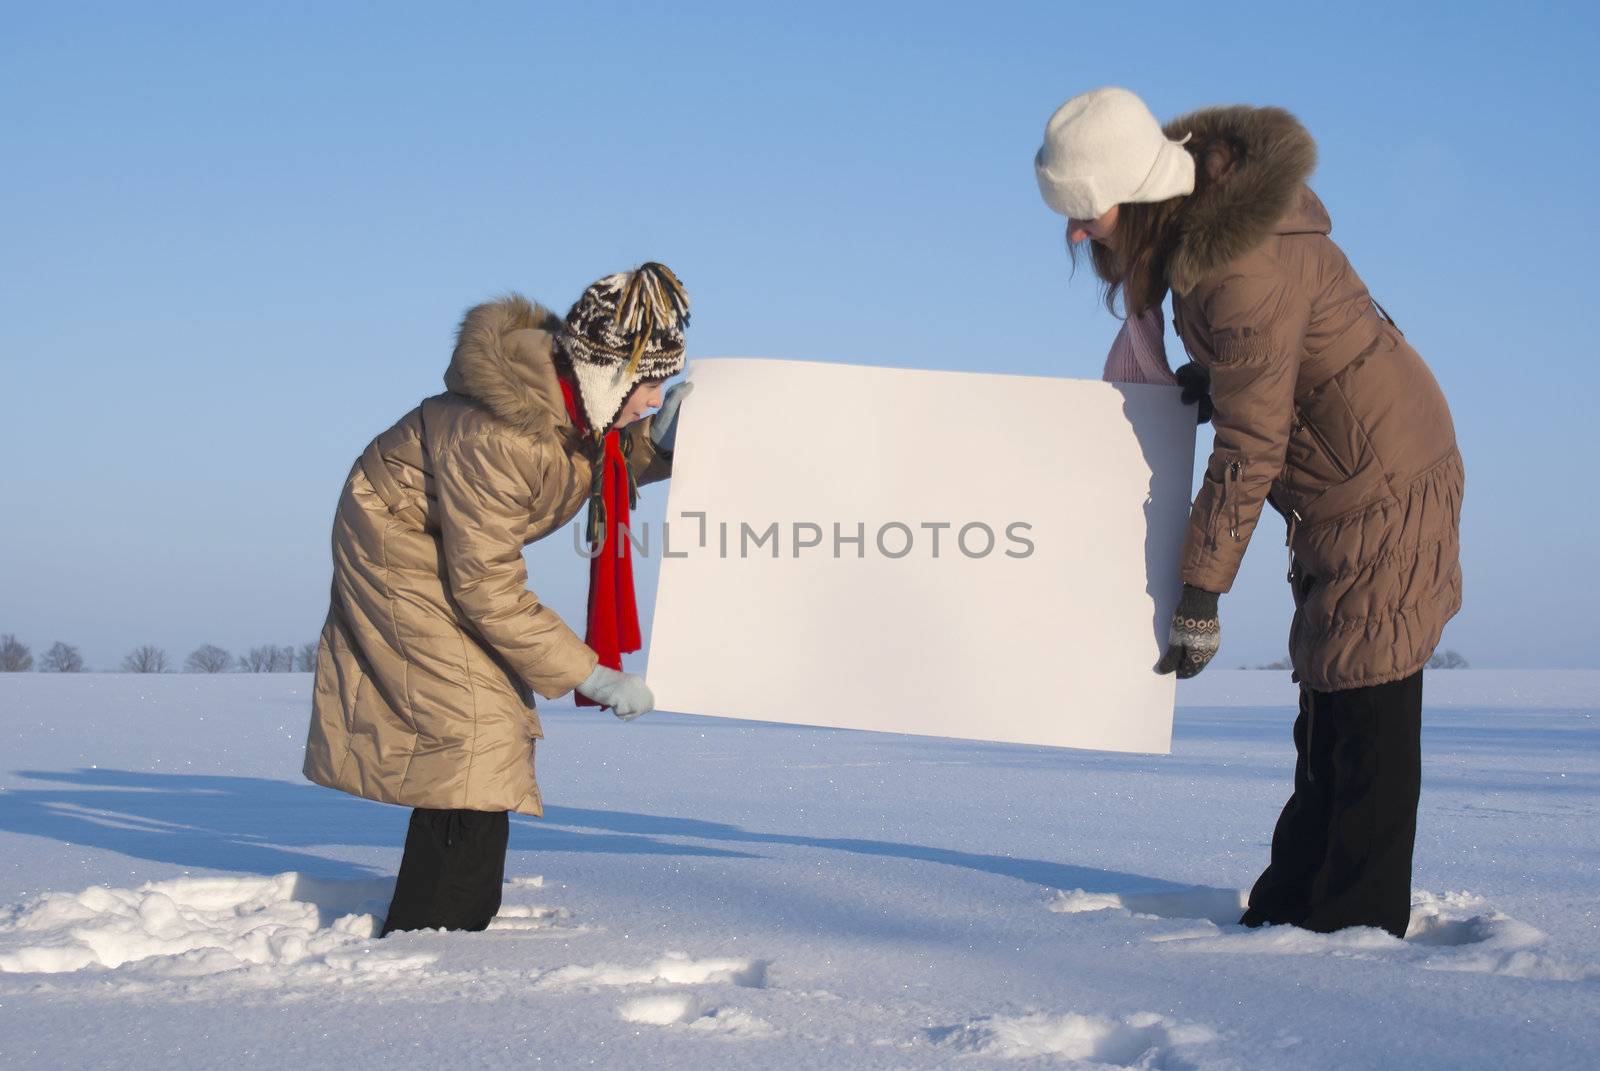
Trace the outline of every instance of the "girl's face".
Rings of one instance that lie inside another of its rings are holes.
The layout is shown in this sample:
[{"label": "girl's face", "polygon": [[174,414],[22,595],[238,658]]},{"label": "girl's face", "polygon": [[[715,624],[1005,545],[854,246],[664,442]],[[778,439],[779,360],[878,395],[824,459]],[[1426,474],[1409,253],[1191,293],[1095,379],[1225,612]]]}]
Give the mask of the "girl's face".
[{"label": "girl's face", "polygon": [[1111,239],[1116,227],[1119,206],[1113,205],[1105,214],[1093,220],[1068,219],[1068,241],[1075,245],[1086,239],[1092,240],[1108,247],[1112,245]]},{"label": "girl's face", "polygon": [[636,385],[627,397],[616,420],[616,427],[623,427],[640,419],[651,409],[659,407],[662,401],[663,384],[658,381],[643,381]]}]

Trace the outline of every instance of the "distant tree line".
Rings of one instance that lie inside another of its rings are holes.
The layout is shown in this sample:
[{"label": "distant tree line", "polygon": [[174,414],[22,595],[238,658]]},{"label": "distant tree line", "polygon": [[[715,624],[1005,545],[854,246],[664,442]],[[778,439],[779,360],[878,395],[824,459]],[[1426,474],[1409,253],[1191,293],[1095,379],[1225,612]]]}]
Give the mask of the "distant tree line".
[{"label": "distant tree line", "polygon": [[[183,671],[193,673],[247,672],[252,673],[311,672],[315,669],[317,644],[313,642],[298,646],[257,645],[238,657],[221,647],[205,644],[192,651],[183,662]],[[164,649],[151,645],[143,645],[130,652],[121,662],[120,673],[162,673],[174,671],[176,667]],[[41,672],[82,672],[87,668],[77,647],[57,641],[39,659],[37,669]],[[0,672],[26,672],[35,669],[35,660],[29,647],[10,633],[0,637]],[[1430,670],[1469,669],[1469,661],[1453,649],[1433,654],[1425,667]],[[1258,670],[1288,671],[1293,668],[1287,658],[1253,667]],[[1253,668],[1241,664],[1240,669]]]},{"label": "distant tree line", "polygon": [[[317,642],[299,645],[266,645],[250,648],[246,653],[236,656],[226,649],[210,644],[199,646],[183,660],[183,672],[212,674],[230,672],[270,673],[287,672],[311,672],[315,669]],[[58,641],[36,660],[29,646],[10,634],[0,635],[0,672],[84,672],[87,667],[77,647]],[[122,661],[118,671],[126,673],[164,673],[176,671],[177,665],[164,649],[154,645],[142,645],[129,653]]]}]

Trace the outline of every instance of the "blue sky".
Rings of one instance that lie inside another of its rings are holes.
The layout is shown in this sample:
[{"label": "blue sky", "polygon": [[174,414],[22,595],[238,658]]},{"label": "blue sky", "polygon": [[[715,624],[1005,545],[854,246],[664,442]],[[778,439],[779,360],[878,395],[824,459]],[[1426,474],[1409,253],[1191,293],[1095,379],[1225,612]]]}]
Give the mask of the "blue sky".
[{"label": "blue sky", "polygon": [[[1483,666],[1597,666],[1593,407],[1600,396],[1587,272],[1596,228],[1593,55],[1600,41],[1593,5],[1176,5],[986,4],[16,5],[0,40],[0,504],[0,626],[41,650],[57,638],[78,644],[96,668],[149,641],[180,655],[208,640],[231,648],[314,639],[326,606],[329,522],[340,482],[366,440],[439,385],[461,311],[510,288],[563,309],[592,278],[656,258],[678,270],[696,303],[690,354],[776,356],[1013,373],[1095,376],[1114,330],[1086,273],[1071,281],[1059,221],[1039,201],[1030,166],[1046,117],[1067,95],[1108,83],[1135,88],[1162,117],[1213,103],[1277,104],[1297,112],[1320,143],[1322,163],[1314,183],[1354,264],[1433,367],[1452,402],[1469,474],[1463,531],[1467,604],[1445,641]],[[1289,617],[1277,520],[1267,519],[1224,611],[1224,665],[1279,658]],[[534,588],[581,626],[584,575],[566,547],[531,551]]]}]

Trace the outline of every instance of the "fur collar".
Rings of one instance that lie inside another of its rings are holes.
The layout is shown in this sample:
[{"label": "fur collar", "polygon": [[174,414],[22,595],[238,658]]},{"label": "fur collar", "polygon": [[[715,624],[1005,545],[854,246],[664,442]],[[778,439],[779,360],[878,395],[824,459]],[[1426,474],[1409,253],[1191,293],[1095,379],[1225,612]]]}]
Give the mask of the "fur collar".
[{"label": "fur collar", "polygon": [[540,434],[570,424],[554,362],[555,336],[562,323],[547,309],[515,294],[471,308],[462,320],[452,358],[443,380],[448,390],[479,401],[497,417],[525,433]]},{"label": "fur collar", "polygon": [[[1283,109],[1235,106],[1204,109],[1166,123],[1165,134],[1174,141],[1192,134],[1191,148],[1217,137],[1232,143],[1241,156],[1233,170],[1201,193],[1191,196],[1183,213],[1180,238],[1168,264],[1168,282],[1178,294],[1188,294],[1203,278],[1262,243],[1270,234],[1283,232],[1282,224],[1301,215],[1303,185],[1316,166],[1316,144],[1296,117]],[[1311,230],[1300,221],[1290,230]],[[1313,216],[1322,210],[1317,202]]]}]

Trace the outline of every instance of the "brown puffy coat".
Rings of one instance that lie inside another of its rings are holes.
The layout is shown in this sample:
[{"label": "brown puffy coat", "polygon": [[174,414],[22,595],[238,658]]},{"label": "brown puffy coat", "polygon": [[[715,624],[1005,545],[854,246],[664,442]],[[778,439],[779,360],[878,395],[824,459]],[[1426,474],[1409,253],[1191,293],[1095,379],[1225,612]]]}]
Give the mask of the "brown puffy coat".
[{"label": "brown puffy coat", "polygon": [[1298,679],[1322,692],[1402,680],[1424,666],[1461,601],[1458,531],[1464,476],[1448,405],[1427,366],[1375,303],[1338,246],[1330,240],[1330,216],[1305,183],[1315,163],[1315,145],[1303,127],[1283,110],[1239,107],[1206,110],[1167,124],[1169,137],[1193,136],[1195,146],[1219,135],[1243,150],[1234,168],[1189,199],[1178,246],[1167,264],[1177,330],[1191,356],[1210,370],[1216,443],[1191,514],[1182,560],[1182,580],[1210,592],[1228,592],[1265,503],[1271,503],[1289,523],[1295,613],[1289,649]]},{"label": "brown puffy coat", "polygon": [[[522,547],[559,529],[586,505],[596,453],[568,418],[553,362],[553,333],[561,323],[547,311],[515,295],[468,311],[445,380],[449,392],[427,399],[372,442],[352,469],[341,494],[334,523],[332,604],[320,639],[304,775],[314,782],[374,800],[417,807],[543,813],[534,773],[534,743],[542,734],[529,691],[551,699],[571,690],[591,673],[598,656],[527,587]],[[624,431],[624,449],[641,485],[667,477],[670,462],[653,451],[646,420]],[[588,568],[575,553],[573,568]]]}]

